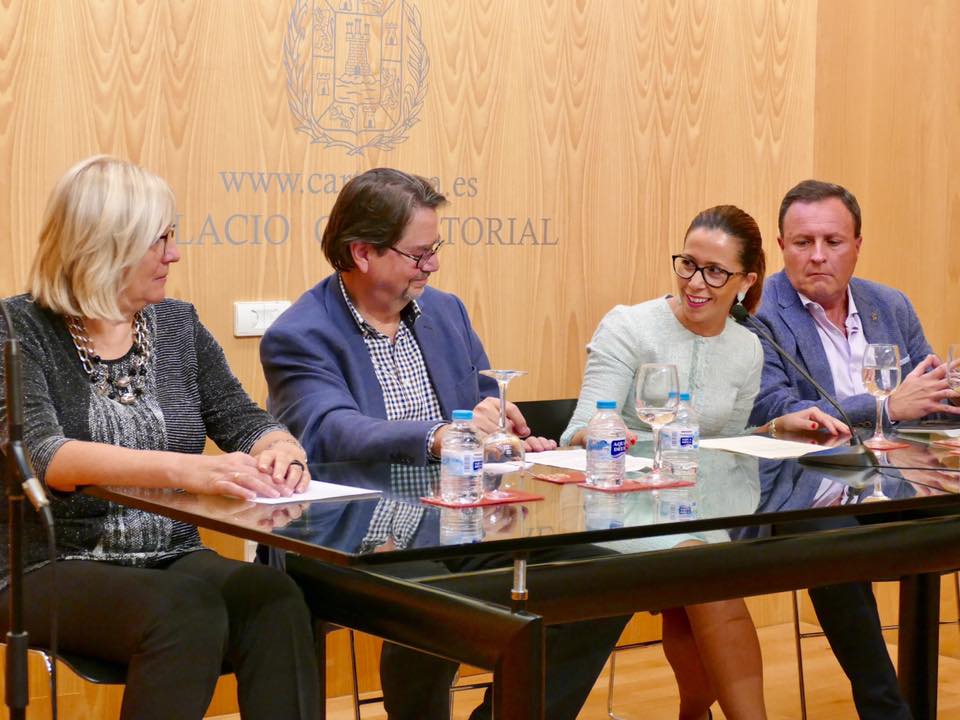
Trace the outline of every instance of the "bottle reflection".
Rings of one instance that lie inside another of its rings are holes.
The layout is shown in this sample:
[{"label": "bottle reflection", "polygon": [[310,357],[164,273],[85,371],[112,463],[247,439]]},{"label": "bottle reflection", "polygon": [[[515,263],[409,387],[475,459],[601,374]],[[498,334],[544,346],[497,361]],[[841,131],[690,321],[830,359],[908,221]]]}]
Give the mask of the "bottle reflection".
[{"label": "bottle reflection", "polygon": [[440,507],[440,544],[447,545],[469,544],[482,541],[484,537],[483,516],[483,511],[482,507],[458,508],[452,508]]},{"label": "bottle reflection", "polygon": [[624,526],[626,512],[624,495],[617,493],[597,492],[588,490],[583,492],[583,502],[584,526],[586,530],[599,530],[619,528]]},{"label": "bottle reflection", "polygon": [[698,519],[698,511],[696,494],[694,487],[683,487],[685,488],[663,489],[656,491],[654,520],[658,523],[667,523]]}]

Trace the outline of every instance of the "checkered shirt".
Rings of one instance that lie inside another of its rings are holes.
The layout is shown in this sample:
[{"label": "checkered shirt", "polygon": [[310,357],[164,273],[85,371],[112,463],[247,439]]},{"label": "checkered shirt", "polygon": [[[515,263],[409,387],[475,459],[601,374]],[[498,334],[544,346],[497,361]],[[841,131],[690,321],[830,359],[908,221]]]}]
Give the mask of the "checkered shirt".
[{"label": "checkered shirt", "polygon": [[401,420],[438,421],[436,425],[425,440],[428,457],[434,458],[429,451],[435,430],[444,423],[439,402],[430,378],[418,343],[412,329],[422,312],[414,299],[401,311],[401,320],[394,341],[365,321],[350,299],[341,277],[338,277],[342,294],[349,309],[361,332],[375,369],[376,376],[382,390],[387,419],[392,421]]}]

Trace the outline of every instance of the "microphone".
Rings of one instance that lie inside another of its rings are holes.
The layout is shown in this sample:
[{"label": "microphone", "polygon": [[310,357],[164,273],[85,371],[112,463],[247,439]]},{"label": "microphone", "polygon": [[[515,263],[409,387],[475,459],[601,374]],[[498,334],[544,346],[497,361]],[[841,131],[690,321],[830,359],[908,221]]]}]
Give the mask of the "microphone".
[{"label": "microphone", "polygon": [[747,325],[763,338],[811,384],[823,398],[827,400],[838,412],[841,418],[851,430],[850,446],[842,446],[804,455],[797,459],[801,464],[852,469],[857,468],[879,469],[879,464],[872,450],[865,446],[854,430],[854,426],[846,412],[836,399],[823,388],[799,362],[778,343],[772,337],[761,323],[755,319],[741,303],[737,302],[733,306],[730,313],[739,324]]}]

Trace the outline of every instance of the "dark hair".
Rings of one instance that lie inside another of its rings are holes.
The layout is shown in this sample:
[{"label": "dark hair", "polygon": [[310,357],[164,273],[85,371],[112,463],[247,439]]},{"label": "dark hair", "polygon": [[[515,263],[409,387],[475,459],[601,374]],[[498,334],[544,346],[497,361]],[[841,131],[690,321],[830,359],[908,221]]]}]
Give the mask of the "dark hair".
[{"label": "dark hair", "polygon": [[322,249],[327,260],[337,271],[348,271],[355,267],[350,248],[351,243],[364,242],[373,245],[381,253],[396,245],[417,208],[436,208],[446,202],[446,197],[434,189],[425,178],[389,168],[376,168],[365,172],[351,179],[341,190],[331,210],[322,239]]},{"label": "dark hair", "polygon": [[819,202],[831,198],[839,198],[852,216],[854,227],[854,237],[860,237],[862,221],[861,210],[858,202],[855,196],[845,188],[836,184],[810,179],[799,183],[786,193],[781,203],[778,219],[778,229],[782,238],[784,217],[791,206],[795,203],[810,203]]},{"label": "dark hair", "polygon": [[744,273],[756,273],[757,279],[748,291],[742,303],[746,309],[752,313],[759,304],[765,275],[765,256],[762,244],[762,236],[755,219],[735,205],[720,205],[702,211],[694,218],[686,232],[685,238],[695,229],[717,229],[740,242],[739,260]]}]

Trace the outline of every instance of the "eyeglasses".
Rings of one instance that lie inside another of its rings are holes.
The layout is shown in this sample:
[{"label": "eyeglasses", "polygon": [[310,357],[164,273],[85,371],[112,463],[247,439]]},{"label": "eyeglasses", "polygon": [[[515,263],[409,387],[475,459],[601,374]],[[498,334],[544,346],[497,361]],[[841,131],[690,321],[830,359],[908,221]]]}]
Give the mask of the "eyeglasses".
[{"label": "eyeglasses", "polygon": [[176,226],[172,225],[151,244],[150,249],[156,251],[158,248],[162,257],[166,254],[167,246],[171,238],[175,238],[175,232]]},{"label": "eyeglasses", "polygon": [[700,272],[706,284],[711,287],[716,288],[723,287],[733,275],[746,275],[743,271],[734,272],[728,271],[715,265],[709,265],[705,267],[698,266],[693,260],[682,255],[673,255],[672,258],[674,271],[677,276],[684,279],[692,279],[696,273]]},{"label": "eyeglasses", "polygon": [[434,257],[439,251],[444,242],[442,239],[438,239],[434,245],[427,251],[420,255],[413,255],[402,251],[392,246],[389,249],[394,251],[401,255],[414,261],[418,270],[422,270],[424,264]]}]

